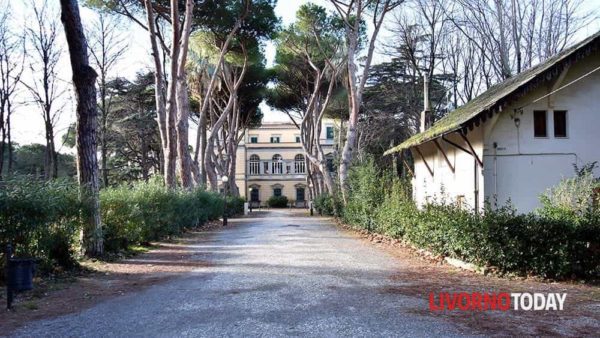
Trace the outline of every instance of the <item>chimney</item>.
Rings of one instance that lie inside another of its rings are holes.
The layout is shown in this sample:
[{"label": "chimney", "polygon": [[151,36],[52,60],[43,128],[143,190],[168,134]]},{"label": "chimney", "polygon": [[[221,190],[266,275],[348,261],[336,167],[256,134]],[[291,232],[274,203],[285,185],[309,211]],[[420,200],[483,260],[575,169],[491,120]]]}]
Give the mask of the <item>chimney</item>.
[{"label": "chimney", "polygon": [[429,96],[429,79],[426,73],[424,76],[424,109],[421,113],[420,124],[420,132],[423,132],[431,126],[431,110]]}]

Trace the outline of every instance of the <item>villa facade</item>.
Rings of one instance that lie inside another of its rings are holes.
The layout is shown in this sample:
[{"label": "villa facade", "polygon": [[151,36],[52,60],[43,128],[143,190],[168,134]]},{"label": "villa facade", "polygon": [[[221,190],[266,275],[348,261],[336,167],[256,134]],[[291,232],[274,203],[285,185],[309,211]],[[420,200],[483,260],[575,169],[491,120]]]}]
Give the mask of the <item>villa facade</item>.
[{"label": "villa facade", "polygon": [[[309,199],[307,180],[307,163],[301,143],[299,130],[293,123],[264,123],[258,128],[248,130],[238,148],[235,180],[240,192],[240,197],[247,198],[253,207],[265,206],[269,198],[273,196],[286,196],[293,206],[306,207]],[[334,120],[324,120],[320,138],[325,154],[333,153],[334,143]]]}]

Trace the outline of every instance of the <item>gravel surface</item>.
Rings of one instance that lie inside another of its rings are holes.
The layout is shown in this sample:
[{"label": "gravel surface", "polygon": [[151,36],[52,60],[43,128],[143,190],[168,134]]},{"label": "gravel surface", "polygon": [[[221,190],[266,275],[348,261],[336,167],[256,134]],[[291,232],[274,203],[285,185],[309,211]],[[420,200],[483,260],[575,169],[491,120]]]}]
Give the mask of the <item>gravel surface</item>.
[{"label": "gravel surface", "polygon": [[388,288],[401,287],[405,281],[389,278],[403,265],[401,261],[374,247],[337,229],[324,218],[309,218],[283,211],[273,211],[262,217],[229,220],[232,226],[220,231],[207,242],[194,246],[196,259],[210,262],[209,266],[199,268],[189,275],[148,289],[144,291],[106,301],[80,313],[32,323],[14,332],[14,336],[36,336],[104,337],[127,336],[161,337],[182,336],[312,336],[327,337],[350,336],[373,337],[396,336],[455,336],[475,333],[464,327],[428,314],[427,299],[384,292]]}]

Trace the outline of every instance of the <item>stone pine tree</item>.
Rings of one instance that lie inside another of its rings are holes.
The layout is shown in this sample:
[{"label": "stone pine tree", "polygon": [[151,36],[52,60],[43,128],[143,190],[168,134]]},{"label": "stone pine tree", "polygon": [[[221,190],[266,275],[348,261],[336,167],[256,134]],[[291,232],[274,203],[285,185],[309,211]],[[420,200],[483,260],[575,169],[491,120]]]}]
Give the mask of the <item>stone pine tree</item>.
[{"label": "stone pine tree", "polygon": [[[347,203],[348,187],[348,177],[354,150],[356,146],[358,133],[357,127],[359,114],[362,103],[362,98],[367,79],[369,75],[377,38],[387,14],[404,2],[404,0],[328,0],[334,7],[340,19],[344,22],[346,37],[348,89],[349,117],[347,126],[346,139],[341,155],[339,170],[340,183],[343,200]],[[369,36],[361,36],[362,23],[367,19],[371,19],[373,28]],[[359,70],[358,60],[362,43],[366,45],[366,54]]]},{"label": "stone pine tree", "polygon": [[99,204],[99,187],[97,149],[97,114],[95,81],[98,75],[89,64],[88,53],[88,46],[80,18],[77,0],[61,0],[61,20],[65,30],[69,51],[77,104],[76,112],[77,116],[77,129],[76,138],[78,179],[80,187],[80,198],[85,206],[86,214],[83,235],[83,248],[86,256],[97,256],[103,254],[102,227]]},{"label": "stone pine tree", "polygon": [[[300,7],[296,15],[296,22],[285,28],[279,35],[276,41],[277,51],[274,70],[275,84],[269,103],[287,113],[300,130],[301,142],[306,157],[312,166],[310,172],[319,175],[311,175],[322,177],[327,191],[332,195],[335,191],[335,184],[327,169],[327,159],[320,143],[321,122],[333,98],[341,86],[341,74],[346,62],[344,46],[344,23],[333,15],[329,15],[325,8],[312,4],[307,4]],[[318,179],[312,186],[323,186]]]}]

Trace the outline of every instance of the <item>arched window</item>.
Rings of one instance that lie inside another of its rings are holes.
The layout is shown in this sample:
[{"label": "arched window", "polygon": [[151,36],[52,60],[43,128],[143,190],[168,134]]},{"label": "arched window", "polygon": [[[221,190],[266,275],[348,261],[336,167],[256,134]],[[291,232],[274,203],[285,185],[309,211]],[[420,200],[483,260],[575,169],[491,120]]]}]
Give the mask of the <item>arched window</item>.
[{"label": "arched window", "polygon": [[272,164],[273,174],[283,174],[283,159],[281,155],[277,154],[274,154],[272,158]]},{"label": "arched window", "polygon": [[303,154],[297,154],[294,159],[294,163],[295,173],[298,174],[305,174],[306,170],[305,157]]},{"label": "arched window", "polygon": [[254,154],[250,156],[249,163],[249,174],[252,175],[258,175],[260,172],[260,158],[258,155]]}]

